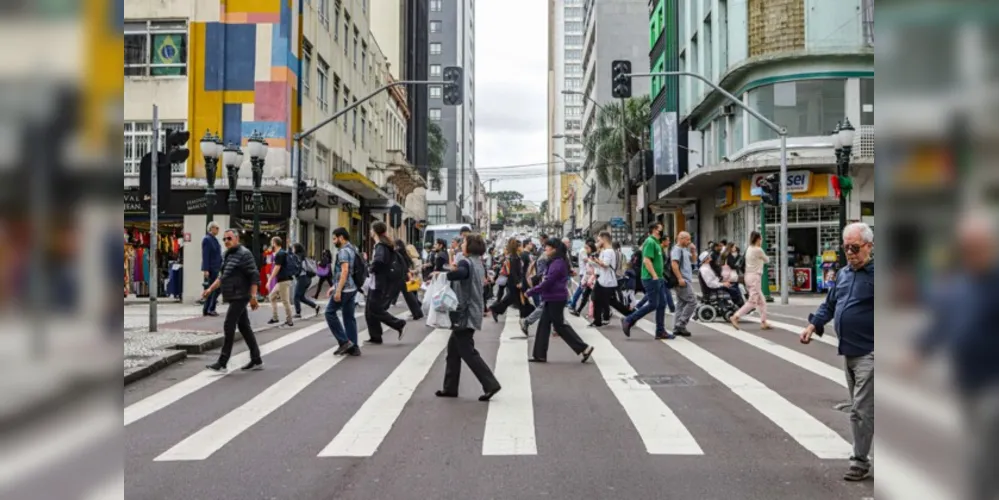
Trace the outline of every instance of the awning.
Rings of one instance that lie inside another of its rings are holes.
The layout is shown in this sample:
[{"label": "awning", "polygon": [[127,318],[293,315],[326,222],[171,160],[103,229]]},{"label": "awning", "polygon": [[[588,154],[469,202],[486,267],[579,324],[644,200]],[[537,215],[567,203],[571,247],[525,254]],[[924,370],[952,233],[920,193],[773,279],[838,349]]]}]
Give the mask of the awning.
[{"label": "awning", "polygon": [[338,185],[346,189],[355,193],[366,201],[383,201],[390,200],[389,195],[372,181],[363,175],[357,172],[352,172],[348,173],[336,173],[334,176],[334,182]]}]

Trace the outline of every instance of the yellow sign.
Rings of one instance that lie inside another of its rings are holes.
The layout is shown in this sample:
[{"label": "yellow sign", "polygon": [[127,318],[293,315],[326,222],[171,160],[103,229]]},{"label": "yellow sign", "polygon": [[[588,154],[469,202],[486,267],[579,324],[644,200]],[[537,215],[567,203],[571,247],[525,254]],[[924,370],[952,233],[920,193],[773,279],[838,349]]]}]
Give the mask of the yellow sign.
[{"label": "yellow sign", "polygon": [[731,185],[725,185],[716,189],[715,202],[715,207],[719,209],[723,209],[731,206],[735,204],[734,187]]},{"label": "yellow sign", "polygon": [[[811,185],[806,191],[792,193],[792,199],[820,199],[832,197],[832,191],[830,187],[831,174],[823,174],[813,173]],[[741,182],[741,199],[744,201],[760,201],[760,197],[752,194],[752,179],[743,179]]]}]

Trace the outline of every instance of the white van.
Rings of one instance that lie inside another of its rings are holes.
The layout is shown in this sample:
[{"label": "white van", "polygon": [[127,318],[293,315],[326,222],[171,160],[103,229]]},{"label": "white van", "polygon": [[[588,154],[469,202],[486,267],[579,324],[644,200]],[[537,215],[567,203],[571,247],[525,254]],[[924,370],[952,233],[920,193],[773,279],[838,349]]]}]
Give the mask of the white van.
[{"label": "white van", "polygon": [[445,224],[441,225],[430,225],[425,228],[423,238],[424,243],[429,243],[433,245],[437,239],[442,239],[449,245],[453,238],[460,236],[462,229],[472,231],[472,226],[469,224]]}]

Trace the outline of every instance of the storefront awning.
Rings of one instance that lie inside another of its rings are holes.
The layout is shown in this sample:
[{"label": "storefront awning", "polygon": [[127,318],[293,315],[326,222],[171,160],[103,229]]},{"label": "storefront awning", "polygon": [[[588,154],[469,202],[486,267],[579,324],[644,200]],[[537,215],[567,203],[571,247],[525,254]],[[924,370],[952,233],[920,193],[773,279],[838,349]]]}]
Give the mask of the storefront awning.
[{"label": "storefront awning", "polygon": [[386,201],[390,200],[389,195],[372,181],[363,175],[357,172],[352,172],[348,173],[335,173],[334,178],[335,184],[355,193],[366,201]]}]

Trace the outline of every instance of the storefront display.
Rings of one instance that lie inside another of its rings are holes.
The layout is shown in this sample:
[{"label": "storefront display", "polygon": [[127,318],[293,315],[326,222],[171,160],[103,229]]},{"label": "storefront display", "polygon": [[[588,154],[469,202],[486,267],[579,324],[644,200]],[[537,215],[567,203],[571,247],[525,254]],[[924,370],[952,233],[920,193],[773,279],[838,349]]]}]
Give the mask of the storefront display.
[{"label": "storefront display", "polygon": [[[149,284],[151,280],[150,246],[155,244],[158,275],[158,296],[180,298],[179,285],[182,263],[182,248],[184,244],[182,223],[177,221],[163,221],[158,224],[158,236],[154,241],[150,235],[150,226],[148,222],[126,222],[123,233],[124,277],[124,296],[134,295],[138,297],[146,297],[150,295]],[[172,282],[174,286],[168,286]]]}]

